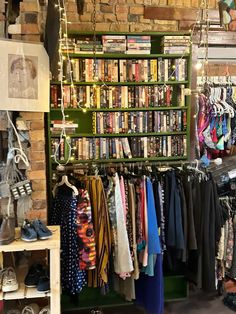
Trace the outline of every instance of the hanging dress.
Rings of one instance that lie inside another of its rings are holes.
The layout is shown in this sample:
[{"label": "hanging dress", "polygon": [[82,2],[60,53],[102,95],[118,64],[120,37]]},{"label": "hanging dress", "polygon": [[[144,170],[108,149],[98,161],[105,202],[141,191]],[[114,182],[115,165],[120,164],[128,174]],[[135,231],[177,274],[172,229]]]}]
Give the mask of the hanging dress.
[{"label": "hanging dress", "polygon": [[53,201],[51,222],[50,223],[54,225],[61,225],[61,281],[62,289],[72,294],[76,294],[80,292],[86,283],[86,274],[84,270],[80,270],[79,263],[79,242],[77,234],[77,198],[72,196],[62,195],[63,187],[61,187],[55,197]]}]

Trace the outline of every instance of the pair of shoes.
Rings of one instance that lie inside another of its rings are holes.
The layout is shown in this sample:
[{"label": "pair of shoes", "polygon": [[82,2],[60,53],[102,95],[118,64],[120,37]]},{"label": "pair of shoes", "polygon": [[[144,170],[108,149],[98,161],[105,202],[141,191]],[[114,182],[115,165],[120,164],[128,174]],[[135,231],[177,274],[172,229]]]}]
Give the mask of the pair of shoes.
[{"label": "pair of shoes", "polygon": [[7,267],[9,268],[5,269],[2,275],[2,291],[5,292],[9,292],[16,291],[18,288],[18,284],[16,275],[15,271],[13,267]]},{"label": "pair of shoes", "polygon": [[7,217],[3,217],[1,224],[0,231],[0,245],[5,245],[9,244],[14,241],[15,237],[15,218],[13,217],[5,216]]},{"label": "pair of shoes", "polygon": [[24,282],[26,287],[30,288],[33,287],[37,287],[37,291],[40,292],[45,293],[50,291],[50,280],[48,276],[46,271],[41,264],[34,263],[30,268],[25,278]]},{"label": "pair of shoes", "polygon": [[28,242],[36,241],[37,239],[44,240],[48,239],[52,237],[52,233],[47,227],[41,220],[37,219],[32,222],[31,222],[26,219],[24,222],[22,227],[21,228],[21,239]]},{"label": "pair of shoes", "polygon": [[21,313],[22,314],[50,314],[50,308],[47,306],[40,310],[39,306],[37,305],[39,304],[33,303],[31,304],[30,304],[24,307]]}]

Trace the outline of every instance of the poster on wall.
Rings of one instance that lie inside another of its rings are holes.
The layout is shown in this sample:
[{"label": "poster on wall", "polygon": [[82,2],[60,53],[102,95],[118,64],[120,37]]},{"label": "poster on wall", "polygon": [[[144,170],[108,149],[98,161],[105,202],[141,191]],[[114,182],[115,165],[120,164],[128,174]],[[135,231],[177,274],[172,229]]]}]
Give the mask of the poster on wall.
[{"label": "poster on wall", "polygon": [[220,0],[218,3],[219,8],[220,22],[221,26],[222,26],[227,30],[231,31],[235,31],[236,29],[236,0]]},{"label": "poster on wall", "polygon": [[19,111],[49,112],[49,59],[46,51],[41,43],[27,43],[19,41],[5,40],[0,40],[0,100],[0,110]]}]

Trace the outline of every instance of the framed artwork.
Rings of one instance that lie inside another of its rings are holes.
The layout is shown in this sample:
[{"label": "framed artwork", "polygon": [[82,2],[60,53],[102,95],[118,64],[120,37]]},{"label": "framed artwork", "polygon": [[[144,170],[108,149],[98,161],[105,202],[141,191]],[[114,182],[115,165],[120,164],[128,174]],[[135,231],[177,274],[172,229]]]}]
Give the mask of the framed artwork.
[{"label": "framed artwork", "polygon": [[218,3],[219,8],[220,22],[221,26],[223,26],[226,30],[235,31],[236,29],[236,0],[220,0]]},{"label": "framed artwork", "polygon": [[0,100],[0,110],[19,111],[49,112],[49,59],[46,51],[41,43],[27,43],[19,41],[5,40],[0,40]]}]

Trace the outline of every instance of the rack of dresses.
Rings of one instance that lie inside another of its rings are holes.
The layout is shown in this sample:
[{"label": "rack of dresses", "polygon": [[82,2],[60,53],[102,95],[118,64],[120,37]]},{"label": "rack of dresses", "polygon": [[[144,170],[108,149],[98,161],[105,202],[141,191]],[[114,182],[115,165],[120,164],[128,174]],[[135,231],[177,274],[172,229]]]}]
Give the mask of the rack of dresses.
[{"label": "rack of dresses", "polygon": [[111,287],[125,297],[126,300],[135,300],[146,308],[148,313],[162,313],[164,300],[163,289],[163,272],[183,273],[200,288],[210,291],[215,290],[215,263],[217,247],[221,234],[221,228],[224,222],[222,218],[221,207],[218,201],[215,183],[211,175],[205,171],[180,162],[180,167],[168,164],[165,168],[149,164],[135,164],[115,166],[111,165],[101,166],[98,173],[92,176],[88,173],[68,175],[69,182],[75,186],[78,191],[78,195],[74,195],[74,191],[65,184],[57,185],[51,216],[51,223],[62,225],[62,287],[73,294],[79,293],[85,286],[101,288],[104,293]]},{"label": "rack of dresses", "polygon": [[228,154],[232,146],[236,144],[236,120],[235,116],[236,102],[236,86],[234,86],[229,82],[226,84],[209,82],[204,84],[203,92],[199,95],[198,100],[197,130],[199,142],[200,156],[207,155],[209,159],[220,157],[222,157]]}]

